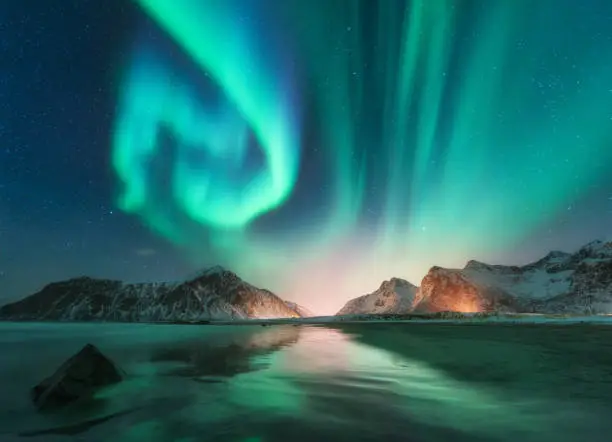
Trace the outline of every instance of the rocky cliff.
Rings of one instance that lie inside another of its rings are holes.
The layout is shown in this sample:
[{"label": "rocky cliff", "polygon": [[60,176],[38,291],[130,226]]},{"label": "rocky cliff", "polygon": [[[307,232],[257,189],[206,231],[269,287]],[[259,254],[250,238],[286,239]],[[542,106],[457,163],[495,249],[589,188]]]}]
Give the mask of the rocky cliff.
[{"label": "rocky cliff", "polygon": [[471,263],[462,270],[456,270],[433,267],[423,279],[411,311],[429,313],[446,311],[467,312],[479,312],[502,311],[515,312],[523,309],[521,303],[513,296],[497,286],[485,284],[478,278],[473,278],[468,269]]},{"label": "rocky cliff", "polygon": [[186,282],[176,283],[146,283],[128,284],[117,281],[85,277],[49,284],[40,291],[19,301],[3,306],[0,310],[0,318],[20,320],[67,320],[150,321],[182,321],[220,319],[299,317],[299,314],[273,293],[250,285],[231,272],[220,267],[215,267],[199,274]]}]

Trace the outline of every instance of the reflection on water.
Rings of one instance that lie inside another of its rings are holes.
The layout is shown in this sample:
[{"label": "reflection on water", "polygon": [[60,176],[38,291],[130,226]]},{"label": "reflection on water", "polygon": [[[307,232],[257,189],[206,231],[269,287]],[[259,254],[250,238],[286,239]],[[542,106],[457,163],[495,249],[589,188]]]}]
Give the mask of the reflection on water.
[{"label": "reflection on water", "polygon": [[177,364],[177,366],[167,372],[167,375],[188,377],[194,380],[204,382],[214,376],[226,377],[266,368],[269,364],[265,357],[260,357],[296,343],[301,329],[297,327],[277,327],[264,329],[246,337],[240,336],[228,342],[219,343],[212,341],[203,341],[197,338],[169,346],[165,345],[154,350],[150,359],[153,364],[168,362]]},{"label": "reflection on water", "polygon": [[[516,441],[607,441],[612,425],[606,417],[612,410],[609,387],[612,383],[611,360],[605,356],[585,357],[605,352],[612,333],[606,330],[596,333],[575,327],[562,331],[503,327],[385,326],[363,325],[338,328],[284,326],[253,327],[105,325],[67,325],[1,324],[0,329],[0,373],[3,383],[10,379],[9,399],[0,398],[0,440],[22,440],[24,432],[51,429],[33,440],[142,441],[376,441]],[[95,343],[130,374],[129,379],[97,396],[97,405],[88,410],[67,410],[48,417],[36,414],[27,402],[27,389],[87,341]]]}]

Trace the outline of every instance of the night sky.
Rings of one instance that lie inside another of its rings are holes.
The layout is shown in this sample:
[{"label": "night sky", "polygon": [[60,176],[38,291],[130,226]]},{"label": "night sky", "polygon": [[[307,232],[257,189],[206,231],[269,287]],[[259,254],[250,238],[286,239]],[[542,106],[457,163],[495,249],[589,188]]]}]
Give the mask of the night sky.
[{"label": "night sky", "polygon": [[524,264],[554,249],[571,251],[588,241],[612,237],[612,2],[605,0],[123,0],[60,1],[10,0],[0,2],[0,303],[30,294],[50,281],[83,275],[141,281],[180,280],[207,266],[223,264],[247,280],[320,313],[335,313],[348,299],[375,290],[383,279],[397,276],[418,284],[430,266],[462,267],[468,259],[505,264]]}]

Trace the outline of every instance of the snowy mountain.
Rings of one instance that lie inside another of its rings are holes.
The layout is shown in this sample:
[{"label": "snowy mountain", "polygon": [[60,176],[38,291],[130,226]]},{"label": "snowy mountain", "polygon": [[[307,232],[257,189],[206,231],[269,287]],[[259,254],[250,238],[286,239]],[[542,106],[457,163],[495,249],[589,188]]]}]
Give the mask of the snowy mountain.
[{"label": "snowy mountain", "polygon": [[388,281],[384,281],[378,289],[372,293],[350,300],[336,315],[368,314],[366,313],[379,314],[396,314],[411,311],[414,304],[418,288],[407,281],[397,278],[393,278]]},{"label": "snowy mountain", "polygon": [[[424,278],[410,305],[403,304],[398,313],[455,311],[462,312],[514,312],[591,314],[612,313],[612,242],[594,241],[581,248],[576,253],[552,252],[536,262],[523,266],[490,265],[476,261],[469,261],[463,269],[451,269],[433,267]],[[374,299],[381,290],[351,301],[337,314],[349,314],[356,310],[360,313],[388,313],[367,299]]]},{"label": "snowy mountain", "polygon": [[40,291],[19,301],[3,306],[0,310],[0,318],[26,320],[99,320],[122,321],[163,321],[260,318],[299,317],[300,315],[272,292],[254,287],[241,279],[236,274],[220,267],[214,267],[199,274],[194,278],[182,283],[144,283],[128,284],[117,281],[83,277],[49,284]]},{"label": "snowy mountain", "polygon": [[523,266],[512,266],[490,265],[471,260],[463,270],[451,270],[434,267],[424,278],[419,291],[419,298],[414,310],[429,312],[449,310],[465,312],[482,311],[532,312],[543,313],[612,313],[612,242],[595,241],[584,246],[575,253],[552,252],[536,262]]},{"label": "snowy mountain", "polygon": [[[505,284],[507,279],[511,280],[517,276],[512,267],[491,266],[471,260],[462,270],[433,267],[424,278],[411,311],[427,313],[446,311],[469,312],[486,312],[490,311],[511,312],[524,311],[525,308],[514,295],[513,291],[509,290],[512,286],[512,282]],[[539,287],[533,287],[537,291]]]}]

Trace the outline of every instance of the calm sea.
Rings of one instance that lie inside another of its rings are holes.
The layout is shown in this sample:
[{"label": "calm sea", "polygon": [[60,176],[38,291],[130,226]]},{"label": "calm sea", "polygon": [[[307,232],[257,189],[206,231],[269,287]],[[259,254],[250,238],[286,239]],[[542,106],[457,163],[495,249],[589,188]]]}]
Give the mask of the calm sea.
[{"label": "calm sea", "polygon": [[[0,323],[0,441],[181,441],[289,442],[426,441],[509,441],[516,442],[611,441],[612,429],[612,326],[368,324],[338,326],[189,326],[122,324],[64,324]],[[126,381],[101,393],[88,406],[47,414],[36,413],[29,400],[29,389],[87,343],[95,345],[129,374]]]}]

